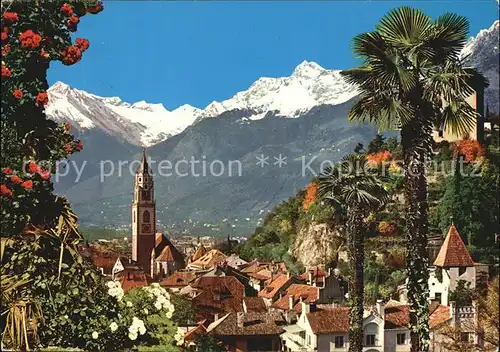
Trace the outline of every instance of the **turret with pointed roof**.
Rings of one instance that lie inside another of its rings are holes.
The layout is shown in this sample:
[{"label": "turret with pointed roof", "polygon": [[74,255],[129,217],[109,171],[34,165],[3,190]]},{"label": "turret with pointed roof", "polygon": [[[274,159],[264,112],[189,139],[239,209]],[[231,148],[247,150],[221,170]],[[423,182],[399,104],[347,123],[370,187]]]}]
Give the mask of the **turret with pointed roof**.
[{"label": "turret with pointed roof", "polygon": [[449,230],[445,240],[434,262],[434,266],[441,267],[470,267],[474,266],[474,262],[471,257],[454,224],[452,224]]}]

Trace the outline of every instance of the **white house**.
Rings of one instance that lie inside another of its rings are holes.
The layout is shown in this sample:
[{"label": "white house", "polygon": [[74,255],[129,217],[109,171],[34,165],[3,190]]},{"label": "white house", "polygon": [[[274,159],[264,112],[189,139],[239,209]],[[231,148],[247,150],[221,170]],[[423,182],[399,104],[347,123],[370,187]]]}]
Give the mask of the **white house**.
[{"label": "white house", "polygon": [[[349,311],[347,307],[333,307],[320,310],[316,310],[314,305],[303,302],[300,316],[296,324],[285,327],[286,332],[281,335],[283,342],[283,350],[296,352],[301,351],[348,351]],[[363,351],[368,352],[397,351],[396,352],[410,351],[409,338],[409,332],[406,326],[408,322],[408,306],[395,301],[389,301],[387,306],[380,300],[373,309],[365,310],[363,323],[364,335],[363,341],[364,345]]]},{"label": "white house", "polygon": [[[455,226],[452,224],[436,258],[432,267],[429,268],[429,278],[428,282],[429,288],[429,300],[436,301],[445,306],[449,305],[449,292],[455,290],[459,281],[464,281],[470,284],[470,288],[474,289],[481,280],[488,277],[488,266],[484,264],[475,263],[471,257]],[[407,294],[406,285],[400,286],[400,297],[402,301],[406,301]]]}]

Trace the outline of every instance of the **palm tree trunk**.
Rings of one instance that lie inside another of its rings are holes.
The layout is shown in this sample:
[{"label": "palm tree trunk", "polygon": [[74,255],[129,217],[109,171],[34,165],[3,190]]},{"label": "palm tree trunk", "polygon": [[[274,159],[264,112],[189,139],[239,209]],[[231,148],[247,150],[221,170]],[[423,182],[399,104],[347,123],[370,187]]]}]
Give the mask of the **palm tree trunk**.
[{"label": "palm tree trunk", "polygon": [[357,213],[361,209],[353,209],[349,211],[347,223],[348,241],[348,249],[349,263],[351,276],[349,282],[349,300],[348,298],[350,324],[349,325],[349,352],[361,352],[363,348],[363,322],[364,288],[363,274],[364,264],[364,246],[363,219],[361,212]]},{"label": "palm tree trunk", "polygon": [[428,352],[429,334],[429,314],[428,299],[429,295],[428,280],[428,260],[427,249],[428,219],[426,162],[429,151],[429,139],[431,135],[428,125],[424,119],[414,119],[413,122],[404,127],[401,131],[404,159],[404,190],[406,206],[406,246],[407,254],[406,263],[408,278],[407,290],[410,307],[410,335],[412,352]]}]

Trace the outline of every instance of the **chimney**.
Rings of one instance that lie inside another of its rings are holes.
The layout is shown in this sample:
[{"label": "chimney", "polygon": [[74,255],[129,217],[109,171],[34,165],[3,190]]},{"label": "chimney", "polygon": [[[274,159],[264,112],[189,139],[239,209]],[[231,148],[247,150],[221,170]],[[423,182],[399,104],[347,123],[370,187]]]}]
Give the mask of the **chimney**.
[{"label": "chimney", "polygon": [[302,314],[306,314],[310,313],[310,304],[306,302],[301,302],[301,304]]},{"label": "chimney", "polygon": [[294,298],[291,294],[289,297],[289,310],[293,310],[294,304]]},{"label": "chimney", "polygon": [[214,321],[215,321],[219,320],[219,315],[220,314],[216,313],[214,315]]},{"label": "chimney", "polygon": [[383,300],[377,300],[376,304],[376,308],[379,315],[383,318],[385,315],[385,302],[384,304]]},{"label": "chimney", "polygon": [[308,284],[311,285],[313,284],[313,275],[311,271],[309,271],[308,274]]},{"label": "chimney", "polygon": [[131,275],[130,271],[127,271],[127,280],[131,280],[131,276],[130,273]]},{"label": "chimney", "polygon": [[337,301],[333,301],[332,305],[334,308],[338,308],[339,304]]},{"label": "chimney", "polygon": [[332,272],[331,267],[329,267],[327,272],[327,276],[331,276],[331,270]]},{"label": "chimney", "polygon": [[317,302],[312,302],[311,304],[310,302],[309,311],[311,312],[315,312],[317,308],[316,303]]},{"label": "chimney", "polygon": [[450,316],[451,322],[453,325],[456,321],[456,302],[454,301],[450,301],[449,303],[450,311]]},{"label": "chimney", "polygon": [[245,327],[244,326],[244,319],[243,321],[244,313],[242,312],[237,312],[237,326],[241,328]]}]

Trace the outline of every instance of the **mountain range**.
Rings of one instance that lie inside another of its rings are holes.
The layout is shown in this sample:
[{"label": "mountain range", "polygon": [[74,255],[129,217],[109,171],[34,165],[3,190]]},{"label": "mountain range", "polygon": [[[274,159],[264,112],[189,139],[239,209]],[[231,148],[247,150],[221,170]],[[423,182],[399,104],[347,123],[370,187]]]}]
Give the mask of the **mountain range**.
[{"label": "mountain range", "polygon": [[[132,195],[134,167],[130,167],[131,162],[140,158],[142,147],[146,147],[155,171],[155,188],[159,230],[192,231],[202,234],[225,232],[243,235],[262,223],[262,219],[269,210],[307,184],[314,176],[311,170],[317,169],[322,161],[334,162],[354,148],[357,143],[366,143],[377,133],[373,127],[347,123],[346,115],[357,95],[356,87],[347,84],[340,75],[340,71],[326,69],[313,62],[304,61],[287,77],[274,78],[264,77],[257,80],[247,89],[224,101],[211,103],[203,110],[186,104],[170,112],[161,104],[152,104],[144,102],[128,103],[117,97],[101,97],[58,82],[49,89],[50,102],[47,108],[48,116],[58,122],[70,122],[73,133],[84,141],[85,150],[71,157],[67,175],[56,180],[56,191],[69,199],[84,226],[127,226],[130,222],[130,204]],[[485,98],[491,112],[498,110],[498,22],[469,40],[462,55],[467,63],[475,66],[489,78],[490,84]],[[178,175],[162,176],[155,168],[164,159],[173,168],[180,165]],[[86,163],[77,183],[74,164],[80,167]],[[116,171],[103,179],[101,169],[108,173],[112,165]],[[210,175],[210,164],[215,168],[215,175]],[[126,165],[117,170],[120,161]],[[204,164],[206,176],[195,176],[203,173]],[[229,176],[230,165],[235,166]]]}]

